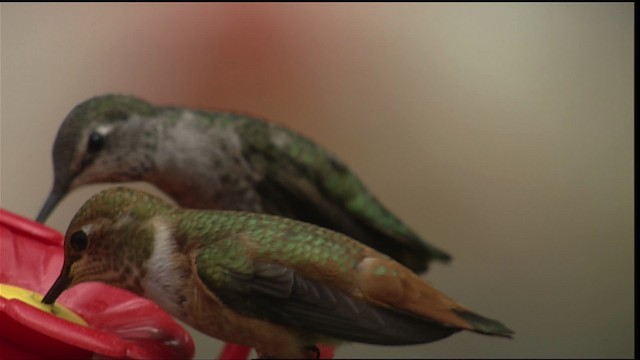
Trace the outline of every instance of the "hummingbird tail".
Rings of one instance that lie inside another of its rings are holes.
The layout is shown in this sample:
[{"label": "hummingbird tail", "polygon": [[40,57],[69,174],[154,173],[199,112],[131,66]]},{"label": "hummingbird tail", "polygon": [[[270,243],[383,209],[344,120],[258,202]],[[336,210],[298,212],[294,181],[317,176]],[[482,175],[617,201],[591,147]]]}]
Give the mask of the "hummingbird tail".
[{"label": "hummingbird tail", "polygon": [[472,325],[472,331],[487,335],[499,336],[508,338],[512,338],[515,332],[507,327],[499,321],[487,318],[473,312],[466,310],[453,310],[455,313],[467,322]]}]

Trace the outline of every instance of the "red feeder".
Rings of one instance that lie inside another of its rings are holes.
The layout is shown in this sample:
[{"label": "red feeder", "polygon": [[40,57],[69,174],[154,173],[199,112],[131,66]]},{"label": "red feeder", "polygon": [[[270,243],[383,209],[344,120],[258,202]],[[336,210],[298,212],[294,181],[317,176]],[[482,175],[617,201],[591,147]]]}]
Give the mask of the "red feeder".
[{"label": "red feeder", "polygon": [[37,308],[41,297],[55,281],[63,262],[62,235],[42,225],[0,209],[0,324],[0,358],[40,358],[89,359],[95,357],[146,359],[171,358],[192,358],[194,354],[194,345],[189,333],[154,303],[125,291],[99,283],[82,284],[65,291],[57,301],[85,320],[87,326],[72,322]]}]

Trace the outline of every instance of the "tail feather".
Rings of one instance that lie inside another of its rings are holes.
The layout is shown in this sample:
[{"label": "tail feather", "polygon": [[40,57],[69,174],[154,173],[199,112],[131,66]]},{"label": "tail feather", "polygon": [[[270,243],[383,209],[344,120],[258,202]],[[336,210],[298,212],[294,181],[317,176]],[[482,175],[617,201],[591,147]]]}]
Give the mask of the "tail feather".
[{"label": "tail feather", "polygon": [[455,309],[454,312],[473,327],[471,330],[482,334],[499,336],[503,337],[512,338],[515,333],[514,331],[510,329],[500,322],[492,319],[487,318],[473,312],[466,310],[461,310]]}]

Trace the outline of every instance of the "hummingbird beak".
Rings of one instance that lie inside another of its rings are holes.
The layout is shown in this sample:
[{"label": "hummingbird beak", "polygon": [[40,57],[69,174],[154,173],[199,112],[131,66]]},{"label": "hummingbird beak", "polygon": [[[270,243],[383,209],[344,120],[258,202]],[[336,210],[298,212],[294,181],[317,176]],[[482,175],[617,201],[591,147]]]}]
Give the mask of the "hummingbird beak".
[{"label": "hummingbird beak", "polygon": [[59,276],[53,285],[42,299],[42,303],[49,305],[53,304],[56,300],[67,287],[71,284],[72,280],[70,273],[70,266],[64,265]]},{"label": "hummingbird beak", "polygon": [[66,191],[59,190],[54,186],[49,195],[38,215],[36,221],[40,223],[44,223],[50,214],[55,208],[62,198],[66,195]]}]

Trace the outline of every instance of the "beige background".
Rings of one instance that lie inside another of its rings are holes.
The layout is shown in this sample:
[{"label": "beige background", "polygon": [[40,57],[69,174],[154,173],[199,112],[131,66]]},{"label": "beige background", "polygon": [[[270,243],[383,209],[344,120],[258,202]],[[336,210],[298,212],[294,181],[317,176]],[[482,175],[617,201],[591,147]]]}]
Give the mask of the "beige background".
[{"label": "beige background", "polygon": [[[415,4],[407,5],[227,4],[2,4],[1,13],[1,207],[34,218],[52,183],[51,146],[59,124],[73,105],[94,95],[110,92],[134,93],[157,103],[240,110],[259,114],[300,131],[342,157],[389,207],[421,234],[456,256],[452,266],[436,266],[426,278],[456,299],[482,313],[500,319],[518,332],[513,342],[464,333],[426,346],[395,347],[349,345],[339,349],[339,357],[629,357],[634,355],[633,230],[633,4]],[[75,209],[103,186],[93,186],[71,194],[54,213],[47,224],[63,232]],[[196,334],[198,358],[215,357],[220,342]]]}]

